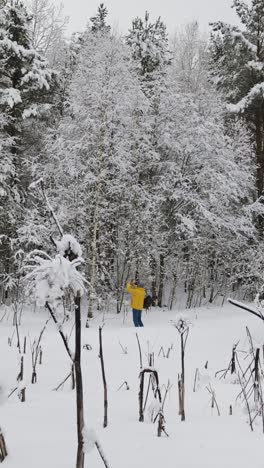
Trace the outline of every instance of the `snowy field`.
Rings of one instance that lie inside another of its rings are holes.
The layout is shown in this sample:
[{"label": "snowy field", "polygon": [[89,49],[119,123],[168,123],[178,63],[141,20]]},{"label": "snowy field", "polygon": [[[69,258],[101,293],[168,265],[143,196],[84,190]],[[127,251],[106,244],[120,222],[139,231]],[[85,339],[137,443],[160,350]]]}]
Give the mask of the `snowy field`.
[{"label": "snowy field", "polygon": [[[228,374],[226,379],[215,378],[216,372],[227,367],[231,358],[232,346],[238,341],[238,356],[243,368],[247,367],[248,354],[241,352],[250,350],[245,327],[250,328],[255,348],[264,344],[264,327],[259,319],[231,306],[220,308],[206,308],[184,311],[184,315],[191,323],[186,349],[186,422],[181,422],[178,412],[178,392],[177,377],[180,370],[180,337],[170,320],[179,319],[180,311],[168,312],[154,309],[143,317],[145,328],[139,329],[133,328],[130,314],[105,316],[105,325],[103,329],[104,356],[109,398],[109,426],[103,430],[103,389],[99,356],[98,329],[102,322],[102,314],[92,319],[90,329],[83,329],[83,344],[91,344],[92,350],[83,349],[82,362],[84,385],[86,427],[94,429],[103,448],[111,468],[195,468],[263,468],[263,439],[261,418],[256,418],[253,433],[248,424],[248,416],[242,399],[235,400],[242,388]],[[37,384],[30,384],[32,368],[29,342],[37,338],[48,316],[46,311],[24,313],[20,333],[22,341],[27,337],[27,350],[25,356],[26,401],[21,404],[16,391],[10,398],[6,397],[17,384],[16,378],[19,372],[20,359],[16,346],[16,337],[12,338],[12,347],[7,344],[13,333],[12,313],[6,315],[0,323],[0,377],[4,392],[0,407],[1,423],[6,439],[9,455],[2,465],[6,468],[71,468],[75,466],[76,440],[75,392],[70,389],[70,380],[58,391],[53,390],[70,372],[70,362],[54,324],[50,321],[43,336],[43,364],[37,366]],[[159,374],[162,396],[169,379],[172,384],[165,405],[166,430],[170,437],[157,438],[157,424],[150,421],[149,416],[153,400],[152,391],[147,404],[144,423],[138,422],[139,358],[136,330],[141,343],[144,367],[148,365],[148,353],[154,353],[155,359],[154,365]],[[86,454],[85,467],[98,468],[104,466],[95,449]],[[212,385],[220,411],[220,417],[216,408],[211,409],[211,397],[207,388]],[[198,367],[200,374],[193,392],[195,371]],[[162,346],[166,354],[172,345],[169,357],[164,357],[160,351]],[[119,389],[125,380],[129,384],[129,391],[124,385]],[[230,404],[233,409],[233,416],[229,415]],[[69,334],[73,324],[68,322]],[[204,367],[208,360],[208,369]],[[2,308],[0,320],[4,312]],[[261,365],[263,360],[261,351]]]}]

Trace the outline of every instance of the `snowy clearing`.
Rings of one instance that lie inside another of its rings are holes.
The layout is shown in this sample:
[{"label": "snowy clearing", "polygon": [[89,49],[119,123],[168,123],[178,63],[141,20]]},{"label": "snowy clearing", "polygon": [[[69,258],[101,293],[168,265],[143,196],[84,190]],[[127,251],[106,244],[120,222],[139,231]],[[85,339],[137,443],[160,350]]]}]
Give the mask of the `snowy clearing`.
[{"label": "snowy clearing", "polygon": [[[99,348],[98,329],[102,322],[103,315],[99,315],[92,320],[90,329],[83,329],[83,345],[89,344],[93,349],[83,349],[82,362],[84,385],[85,422],[88,430],[94,430],[101,444],[111,468],[159,467],[163,464],[167,468],[220,467],[263,468],[263,437],[260,417],[254,424],[254,433],[249,429],[247,413],[242,399],[235,400],[241,389],[239,383],[233,383],[229,373],[225,379],[215,378],[215,372],[228,367],[233,345],[239,341],[238,351],[248,351],[249,345],[246,333],[246,325],[250,329],[255,347],[263,346],[264,328],[260,320],[231,306],[223,308],[204,308],[184,311],[184,315],[191,323],[186,349],[186,422],[181,422],[178,412],[178,397],[177,376],[180,371],[180,339],[177,331],[170,321],[179,318],[179,311],[170,312],[153,309],[147,314],[143,314],[145,329],[134,329],[130,315],[104,315],[103,341],[105,366],[109,397],[109,426],[103,430],[103,391],[101,370],[98,355]],[[70,389],[70,378],[64,385],[63,389],[53,391],[70,371],[70,362],[54,324],[50,321],[43,335],[43,364],[37,367],[37,384],[30,384],[32,369],[29,342],[37,338],[48,317],[46,309],[39,312],[24,312],[20,332],[22,342],[27,335],[24,376],[26,383],[26,402],[20,403],[16,391],[9,399],[5,398],[17,384],[16,378],[19,371],[20,359],[16,346],[16,336],[12,340],[12,347],[7,344],[13,333],[12,313],[6,314],[0,325],[1,380],[5,396],[1,405],[1,425],[5,435],[9,454],[4,463],[6,468],[69,468],[74,466],[76,453],[76,432],[75,392]],[[143,366],[148,366],[148,355],[153,352],[155,356],[154,366],[158,371],[162,395],[169,379],[172,385],[165,404],[165,428],[170,437],[157,438],[157,423],[150,422],[149,413],[153,400],[152,391],[148,400],[144,423],[138,422],[139,358],[136,331],[142,346]],[[96,468],[104,466],[95,449],[86,454],[85,466]],[[219,417],[216,408],[211,409],[211,396],[206,388],[210,384],[215,393],[220,412]],[[197,389],[193,392],[195,370],[199,369],[200,377],[196,383]],[[163,356],[161,346],[166,354],[172,344],[169,358]],[[65,327],[69,334],[73,323],[69,323]],[[232,404],[233,416],[228,414]],[[124,385],[118,389],[126,380],[129,390]],[[244,368],[244,357],[239,357]],[[208,370],[204,366],[208,360]],[[2,308],[0,319],[4,312]]]}]

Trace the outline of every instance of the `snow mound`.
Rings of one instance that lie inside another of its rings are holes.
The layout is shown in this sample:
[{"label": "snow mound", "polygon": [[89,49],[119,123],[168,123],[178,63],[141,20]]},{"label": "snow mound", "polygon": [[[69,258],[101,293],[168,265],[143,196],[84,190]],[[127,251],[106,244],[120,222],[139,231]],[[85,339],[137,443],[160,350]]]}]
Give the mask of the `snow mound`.
[{"label": "snow mound", "polygon": [[88,429],[85,425],[82,432],[83,438],[83,449],[84,453],[88,453],[92,451],[95,446],[96,440],[97,442],[97,437],[95,431],[92,429]]},{"label": "snow mound", "polygon": [[57,249],[58,253],[63,256],[64,256],[66,252],[70,249],[77,257],[81,257],[82,253],[81,247],[77,240],[71,235],[69,234],[64,234],[60,241],[56,241]]}]

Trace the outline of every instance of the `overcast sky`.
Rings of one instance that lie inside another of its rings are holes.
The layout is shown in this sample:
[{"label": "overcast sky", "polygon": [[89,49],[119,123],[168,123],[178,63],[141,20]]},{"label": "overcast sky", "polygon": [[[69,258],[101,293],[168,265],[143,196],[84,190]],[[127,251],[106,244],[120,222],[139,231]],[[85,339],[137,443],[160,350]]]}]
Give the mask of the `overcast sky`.
[{"label": "overcast sky", "polygon": [[[174,32],[176,28],[193,20],[197,20],[201,26],[201,30],[209,30],[208,23],[217,20],[223,20],[227,22],[237,22],[237,18],[234,11],[231,7],[233,0],[105,0],[104,4],[106,5],[109,11],[109,23],[118,26],[119,32],[126,32],[131,24],[131,19],[137,16],[143,16],[145,11],[148,10],[153,20],[160,16],[166,24],[170,34]],[[63,0],[65,15],[70,16],[68,32],[83,30],[89,18],[95,14],[98,6],[103,0]],[[56,3],[61,3],[61,0],[52,0]]]}]

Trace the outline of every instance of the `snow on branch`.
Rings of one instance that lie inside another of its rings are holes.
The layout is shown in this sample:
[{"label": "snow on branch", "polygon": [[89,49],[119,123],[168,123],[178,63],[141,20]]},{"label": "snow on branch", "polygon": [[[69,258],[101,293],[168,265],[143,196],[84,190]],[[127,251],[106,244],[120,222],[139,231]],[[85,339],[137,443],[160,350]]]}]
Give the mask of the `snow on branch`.
[{"label": "snow on branch", "polygon": [[1,96],[0,103],[2,104],[6,104],[11,108],[12,108],[17,104],[22,102],[20,91],[16,89],[12,88],[8,88],[8,89],[1,91]]},{"label": "snow on branch", "polygon": [[171,321],[172,325],[177,329],[180,334],[182,334],[189,330],[191,323],[189,319],[183,314],[182,313],[176,321],[172,320]]},{"label": "snow on branch", "polygon": [[258,97],[264,97],[264,82],[255,85],[244,98],[243,98],[236,104],[228,104],[227,107],[228,111],[235,113],[244,112],[249,105]]},{"label": "snow on branch", "polygon": [[39,185],[42,183],[43,183],[43,179],[42,177],[38,179],[30,184],[28,188],[34,190],[32,189],[36,189],[38,186]]},{"label": "snow on branch", "polygon": [[35,49],[31,48],[27,48],[22,45],[19,44],[14,40],[9,39],[11,38],[5,37],[2,39],[0,39],[0,47],[5,50],[12,54],[14,53],[16,55],[20,58],[27,58],[32,60],[37,55]]},{"label": "snow on branch", "polygon": [[10,242],[10,240],[11,242],[10,237],[8,237],[8,236],[4,234],[0,234],[0,246],[2,242],[6,241]]},{"label": "snow on branch", "polygon": [[250,61],[246,64],[246,67],[250,69],[258,72],[262,72],[264,67],[264,66],[263,62],[252,60]]},{"label": "snow on branch", "polygon": [[26,279],[33,287],[38,305],[43,306],[48,302],[52,305],[58,302],[65,296],[65,292],[68,290],[72,291],[74,295],[83,295],[85,288],[84,284],[85,280],[81,273],[76,270],[76,268],[82,261],[81,257],[72,262],[58,253],[55,258],[51,259],[47,258],[43,258],[38,255],[33,256],[29,255],[27,259],[31,264],[32,271],[31,271],[26,275]]},{"label": "snow on branch", "polygon": [[240,19],[243,24],[247,24],[249,19],[249,7],[244,1],[240,0],[233,0],[233,4],[231,7],[236,9],[236,11]]},{"label": "snow on branch", "polygon": [[230,31],[233,38],[236,39],[240,40],[249,50],[255,54],[256,54],[257,50],[257,47],[253,44],[247,39],[246,38],[242,32],[234,30],[235,31]]},{"label": "snow on branch", "polygon": [[226,36],[230,38],[235,42],[239,42],[243,44],[247,49],[255,55],[257,52],[257,48],[255,44],[251,43],[239,29],[239,28],[230,25],[221,21],[217,21],[219,22],[210,23],[210,26],[212,26],[212,31],[217,34],[222,33],[220,34],[224,37]]},{"label": "snow on branch", "polygon": [[71,235],[70,234],[66,234],[64,235],[63,235],[60,241],[55,241],[57,246],[57,250],[60,255],[65,256],[65,255],[69,250],[77,257],[81,257],[82,253],[81,247],[77,240]]},{"label": "snow on branch", "polygon": [[51,104],[33,104],[31,105],[23,111],[22,115],[23,119],[26,119],[31,117],[35,117],[39,115],[45,115],[45,113],[51,110]]}]

